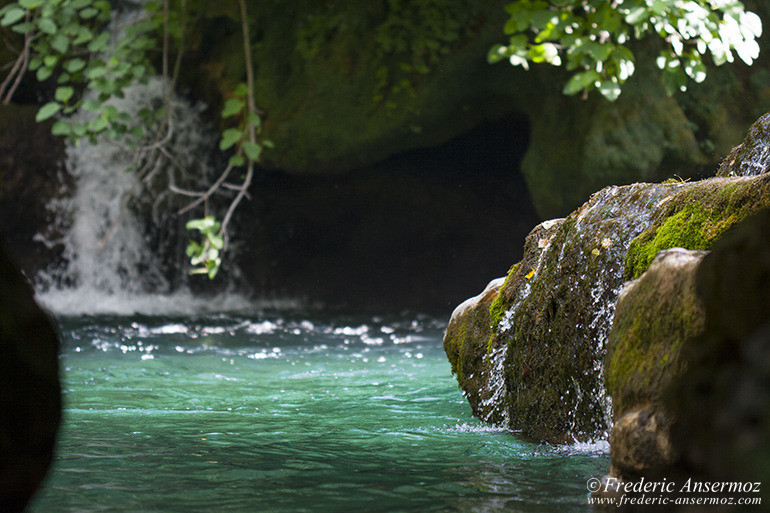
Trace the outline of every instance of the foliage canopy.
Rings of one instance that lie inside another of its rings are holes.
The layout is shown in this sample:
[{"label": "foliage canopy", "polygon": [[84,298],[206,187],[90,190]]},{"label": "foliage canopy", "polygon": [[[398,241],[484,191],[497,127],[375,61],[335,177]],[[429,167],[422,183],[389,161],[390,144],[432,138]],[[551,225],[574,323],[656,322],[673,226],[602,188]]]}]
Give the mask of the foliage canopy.
[{"label": "foliage canopy", "polygon": [[490,63],[508,59],[512,65],[528,68],[531,63],[546,63],[556,66],[563,66],[572,73],[563,90],[566,95],[585,94],[595,89],[612,102],[620,96],[622,84],[635,72],[635,55],[630,46],[631,40],[657,37],[663,44],[656,61],[667,91],[671,94],[679,90],[685,91],[689,80],[701,82],[706,78],[708,58],[716,66],[735,61],[734,53],[749,66],[759,55],[759,46],[756,40],[762,33],[762,22],[756,14],[745,10],[743,2],[736,0],[517,0],[505,8],[510,16],[504,30],[510,37],[508,44],[499,44],[490,49],[488,56]]}]

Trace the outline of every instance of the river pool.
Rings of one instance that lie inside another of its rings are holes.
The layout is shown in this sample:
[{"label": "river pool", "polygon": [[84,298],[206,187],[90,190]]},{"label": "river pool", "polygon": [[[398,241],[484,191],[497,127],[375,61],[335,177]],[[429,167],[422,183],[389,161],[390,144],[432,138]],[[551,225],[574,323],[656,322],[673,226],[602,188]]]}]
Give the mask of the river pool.
[{"label": "river pool", "polygon": [[606,442],[562,448],[532,443],[475,419],[458,388],[441,346],[445,321],[416,315],[349,317],[309,313],[263,312],[196,317],[108,316],[60,318],[65,411],[54,467],[29,512],[492,512],[497,511],[556,512],[589,511],[585,480],[605,474],[609,461]]}]

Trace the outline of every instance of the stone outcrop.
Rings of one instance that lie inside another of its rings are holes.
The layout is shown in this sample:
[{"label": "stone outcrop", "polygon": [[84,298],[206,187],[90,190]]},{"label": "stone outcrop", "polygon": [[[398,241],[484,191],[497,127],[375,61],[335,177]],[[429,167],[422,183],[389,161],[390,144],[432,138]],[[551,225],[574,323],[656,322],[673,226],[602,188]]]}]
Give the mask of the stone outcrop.
[{"label": "stone outcrop", "polygon": [[[480,313],[452,316],[444,347],[485,348],[485,357],[458,351],[447,351],[456,372],[460,368],[465,376],[491,375],[488,379],[460,381],[468,397],[493,397],[497,400],[472,402],[474,413],[483,419],[490,419],[532,437],[553,442],[585,440],[604,435],[612,423],[604,380],[605,356],[617,300],[624,281],[642,276],[660,251],[676,247],[692,250],[708,250],[730,228],[770,205],[770,175],[719,177],[697,182],[672,180],[661,184],[639,184],[604,189],[565,219],[549,224],[551,230],[544,235],[540,226],[528,238],[522,262],[513,267],[495,299],[489,305],[489,320]],[[677,344],[698,332],[696,307],[687,303],[653,315],[655,326],[638,325],[643,317],[635,314],[620,320],[606,377],[618,399],[617,421],[627,412],[634,412],[634,422],[646,425],[649,419],[662,426],[669,426],[666,414],[660,407],[660,392],[678,371],[676,364]],[[661,345],[632,343],[652,330],[672,333]],[[656,289],[656,278],[647,277],[637,282],[638,290]],[[660,278],[669,287],[691,290],[693,285]],[[679,252],[671,252],[662,262],[674,263]],[[638,355],[644,363],[640,372],[634,371]],[[467,340],[469,332],[489,340]],[[455,357],[464,354],[462,365]]]},{"label": "stone outcrop", "polygon": [[[704,332],[689,342],[681,351],[688,365],[667,390],[667,406],[673,414],[672,441],[681,454],[680,467],[713,480],[746,480],[768,482],[770,476],[770,332],[770,210],[765,210],[726,233],[701,264],[697,277],[698,293],[705,309],[706,324]],[[770,496],[763,483],[762,490],[763,504]]]},{"label": "stone outcrop", "polygon": [[26,280],[10,261],[4,252],[0,253],[0,363],[0,511],[21,512],[45,475],[53,456],[55,438],[61,415],[61,404],[58,362],[58,338],[51,321],[34,302],[32,291]]},{"label": "stone outcrop", "polygon": [[664,404],[665,396],[672,382],[682,371],[685,365],[680,353],[685,342],[704,331],[705,315],[701,303],[696,294],[696,271],[707,252],[676,248],[660,252],[650,267],[640,278],[626,284],[620,294],[608,341],[604,372],[607,391],[612,398],[613,420],[611,439],[611,452],[613,472],[618,477],[627,478],[644,475],[655,475],[674,463],[678,456],[670,438],[670,425],[674,417]]}]

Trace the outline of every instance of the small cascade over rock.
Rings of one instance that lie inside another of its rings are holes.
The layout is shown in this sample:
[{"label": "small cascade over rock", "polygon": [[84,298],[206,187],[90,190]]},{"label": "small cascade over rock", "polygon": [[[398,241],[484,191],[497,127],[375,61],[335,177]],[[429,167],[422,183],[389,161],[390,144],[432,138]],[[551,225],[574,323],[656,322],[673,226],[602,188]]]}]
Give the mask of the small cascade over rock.
[{"label": "small cascade over rock", "polygon": [[770,169],[770,113],[763,116],[752,125],[743,143],[735,147],[724,160],[718,172],[718,176],[752,176],[767,173]]},{"label": "small cascade over rock", "polygon": [[477,416],[538,439],[556,443],[582,442],[607,437],[612,423],[612,408],[604,384],[604,363],[608,336],[613,322],[617,298],[625,281],[641,276],[660,250],[679,247],[695,250],[708,250],[725,230],[770,204],[770,174],[755,174],[751,176],[718,177],[697,182],[670,181],[658,184],[637,184],[603,189],[567,218],[541,224],[528,235],[522,261],[512,267],[502,286],[495,282],[484,293],[454,311],[443,343],[455,374]]}]

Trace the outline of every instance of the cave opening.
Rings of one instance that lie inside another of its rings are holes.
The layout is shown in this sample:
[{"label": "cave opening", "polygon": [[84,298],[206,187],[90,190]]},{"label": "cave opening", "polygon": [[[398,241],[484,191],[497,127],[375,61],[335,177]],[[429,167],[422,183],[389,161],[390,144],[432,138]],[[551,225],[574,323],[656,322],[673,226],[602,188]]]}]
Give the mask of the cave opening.
[{"label": "cave opening", "polygon": [[306,299],[330,307],[376,310],[411,309],[430,313],[450,311],[460,301],[479,292],[490,279],[505,275],[509,267],[521,258],[525,235],[539,222],[519,166],[530,142],[530,126],[525,116],[513,115],[480,123],[471,130],[439,146],[406,151],[380,163],[340,175],[319,177],[291,175],[280,171],[265,172],[255,184],[254,198],[244,215],[238,229],[247,241],[238,260],[243,273],[259,294]]}]

